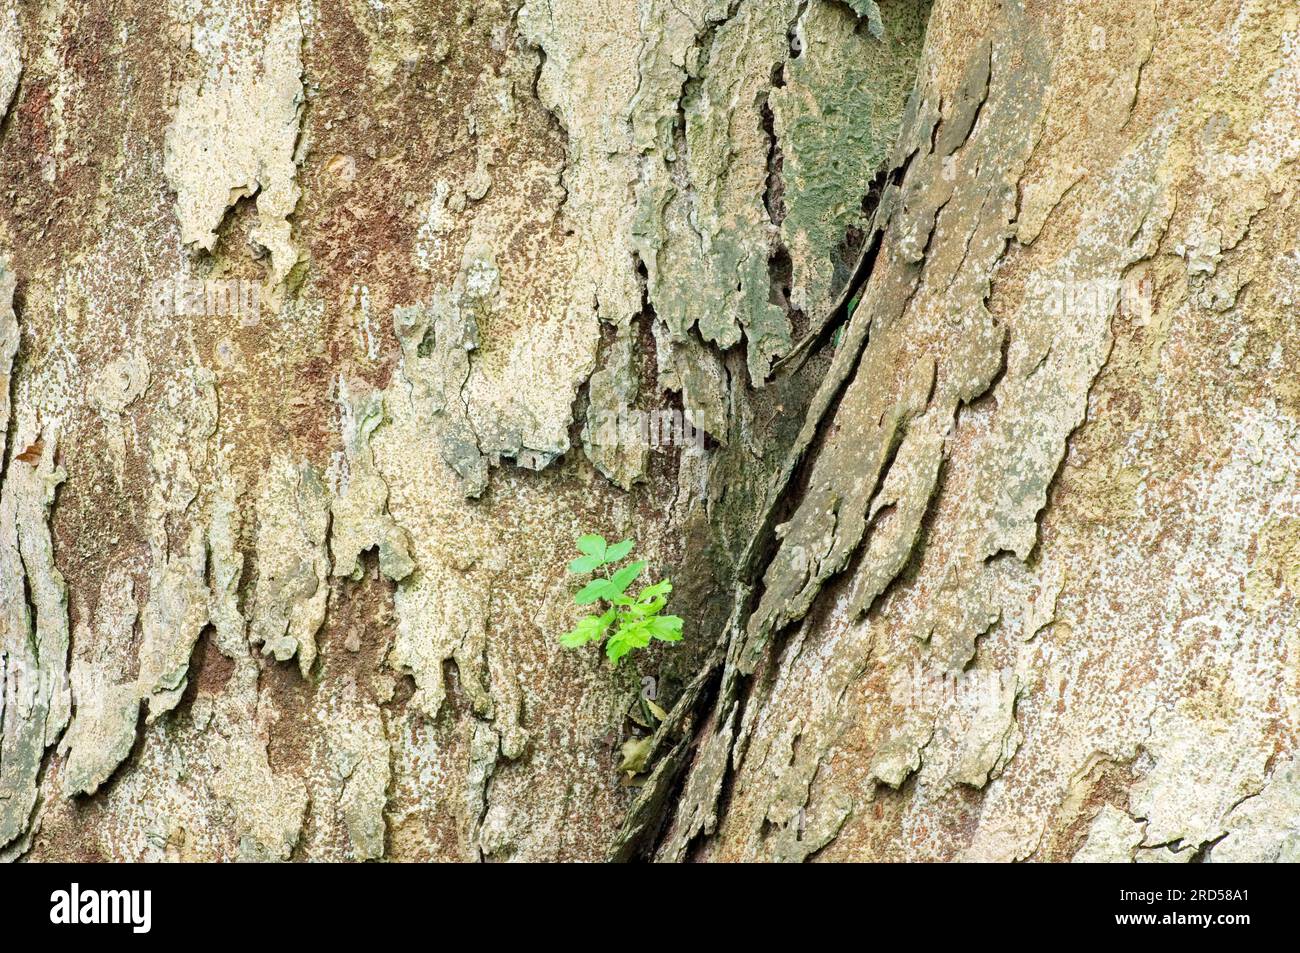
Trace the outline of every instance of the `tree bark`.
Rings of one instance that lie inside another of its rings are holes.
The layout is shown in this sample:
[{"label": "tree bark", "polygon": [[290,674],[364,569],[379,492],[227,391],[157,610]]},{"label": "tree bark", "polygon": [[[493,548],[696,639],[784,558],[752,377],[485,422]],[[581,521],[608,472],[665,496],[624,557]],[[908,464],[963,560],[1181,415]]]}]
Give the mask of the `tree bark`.
[{"label": "tree bark", "polygon": [[[583,860],[1297,859],[1300,831],[1296,456],[1300,395],[1289,379],[1297,282],[1295,162],[1300,151],[1300,13],[1284,4],[873,0],[389,0],[169,0],[168,4],[0,1],[0,167],[10,188],[0,214],[0,674],[0,855],[6,859]],[[566,566],[578,535],[632,536],[657,576],[670,576],[687,637],[612,668],[557,641],[579,616]]]}]

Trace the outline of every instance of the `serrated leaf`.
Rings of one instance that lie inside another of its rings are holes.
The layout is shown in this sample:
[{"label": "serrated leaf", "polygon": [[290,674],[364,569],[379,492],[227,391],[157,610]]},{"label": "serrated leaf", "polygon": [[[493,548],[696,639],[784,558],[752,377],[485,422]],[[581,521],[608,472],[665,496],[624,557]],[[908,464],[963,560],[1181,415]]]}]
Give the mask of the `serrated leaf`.
[{"label": "serrated leaf", "polygon": [[566,647],[573,648],[579,647],[591,641],[597,641],[604,637],[606,631],[614,619],[615,614],[612,609],[600,615],[589,615],[580,619],[575,628],[560,637],[560,643]]},{"label": "serrated leaf", "polygon": [[593,571],[602,565],[602,561],[599,557],[590,555],[584,555],[572,561],[568,566],[569,572],[575,574],[585,574]]},{"label": "serrated leaf", "polygon": [[605,644],[607,658],[617,666],[619,660],[629,652],[632,648],[631,644],[615,635],[610,637]]},{"label": "serrated leaf", "polygon": [[608,580],[601,578],[590,580],[574,595],[574,602],[578,605],[587,605],[595,602],[601,598],[609,584]]},{"label": "serrated leaf", "polygon": [[629,601],[628,612],[640,620],[654,615],[664,608],[666,604],[666,599],[660,598],[647,603]]},{"label": "serrated leaf", "polygon": [[603,559],[606,564],[615,563],[622,560],[630,553],[634,546],[634,540],[629,538],[607,547]]},{"label": "serrated leaf", "polygon": [[[620,659],[633,650],[647,647],[653,639],[671,642],[681,640],[682,621],[675,616],[661,617],[657,614],[665,608],[673,587],[668,579],[646,585],[633,598],[627,590],[646,568],[646,560],[637,560],[616,571],[608,578],[590,578],[574,596],[576,605],[590,605],[603,599],[608,605],[606,613],[584,617],[574,629],[560,636],[561,645],[572,648],[604,640],[606,654],[616,667]],[[613,565],[623,560],[633,551],[635,543],[630,537],[611,545],[600,534],[584,534],[577,541],[577,547],[582,555],[568,563],[568,571],[576,575],[595,572],[605,565]]]},{"label": "serrated leaf", "polygon": [[651,638],[651,633],[646,623],[640,622],[622,628],[623,636],[633,648],[643,648],[649,645]]},{"label": "serrated leaf", "polygon": [[678,616],[660,616],[649,619],[645,624],[653,638],[667,642],[676,642],[682,640],[682,632],[683,620]]},{"label": "serrated leaf", "polygon": [[614,596],[621,596],[646,566],[646,561],[638,560],[626,566],[618,571],[609,579],[606,598]]},{"label": "serrated leaf", "polygon": [[590,641],[592,638],[578,627],[563,634],[559,640],[562,646],[569,648],[575,648],[580,647]]},{"label": "serrated leaf", "polygon": [[651,635],[644,622],[637,622],[630,624],[621,621],[620,626],[606,642],[606,654],[615,663],[633,649],[646,647],[651,639]]},{"label": "serrated leaf", "polygon": [[637,601],[642,603],[651,602],[655,600],[668,595],[672,590],[672,584],[667,578],[659,582],[648,585],[642,588],[638,594]]},{"label": "serrated leaf", "polygon": [[649,710],[659,722],[667,721],[668,713],[653,700],[646,698],[644,700]]}]

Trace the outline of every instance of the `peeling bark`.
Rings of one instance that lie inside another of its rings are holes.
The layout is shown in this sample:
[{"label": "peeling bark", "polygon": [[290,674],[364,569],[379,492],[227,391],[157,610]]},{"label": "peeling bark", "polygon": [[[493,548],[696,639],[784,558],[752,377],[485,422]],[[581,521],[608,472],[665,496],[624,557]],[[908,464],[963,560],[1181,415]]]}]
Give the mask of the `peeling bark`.
[{"label": "peeling bark", "polygon": [[[258,0],[89,3],[0,3],[0,166],[10,192],[0,227],[0,858],[139,860],[1283,860],[1297,850],[1297,575],[1295,327],[1300,20],[1288,5],[789,0],[492,0]],[[670,576],[688,637],[613,670],[556,642],[578,617],[565,565],[576,536],[634,537],[657,577]],[[666,718],[644,716],[647,690]]]}]

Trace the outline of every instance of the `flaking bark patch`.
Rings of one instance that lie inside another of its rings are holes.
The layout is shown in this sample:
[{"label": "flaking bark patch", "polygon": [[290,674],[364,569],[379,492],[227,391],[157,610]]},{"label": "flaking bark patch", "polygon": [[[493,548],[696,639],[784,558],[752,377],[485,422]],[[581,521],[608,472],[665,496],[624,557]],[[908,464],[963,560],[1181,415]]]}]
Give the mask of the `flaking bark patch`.
[{"label": "flaking bark patch", "polygon": [[296,6],[287,4],[264,25],[252,3],[233,4],[203,4],[203,25],[192,28],[191,43],[200,65],[200,75],[183,85],[165,144],[165,173],[175,194],[182,241],[211,253],[215,248],[218,229],[227,212],[240,198],[256,198],[259,222],[248,238],[271,257],[266,286],[277,293],[299,258],[288,219],[298,203],[298,143],[304,100],[301,54],[302,30]]}]

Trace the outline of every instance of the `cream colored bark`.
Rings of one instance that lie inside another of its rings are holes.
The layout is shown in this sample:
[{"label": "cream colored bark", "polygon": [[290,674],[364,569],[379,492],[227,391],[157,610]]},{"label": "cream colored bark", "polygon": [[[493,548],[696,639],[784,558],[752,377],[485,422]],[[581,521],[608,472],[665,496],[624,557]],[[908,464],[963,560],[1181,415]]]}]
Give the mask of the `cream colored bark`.
[{"label": "cream colored bark", "polygon": [[[1297,654],[1294,595],[1296,390],[1288,380],[1296,283],[1297,13],[1278,4],[988,3],[840,0],[300,0],[7,3],[0,18],[0,168],[10,196],[0,213],[0,418],[6,421],[0,503],[0,857],[32,859],[1071,859],[1281,858],[1296,851]],[[634,537],[657,575],[671,575],[687,638],[613,670],[556,642],[577,617],[565,564],[582,531]],[[660,726],[638,724],[646,685],[670,715]]]},{"label": "cream colored bark", "polygon": [[776,492],[797,497],[763,546],[757,594],[739,602],[718,699],[659,857],[928,860],[1296,860],[1300,834],[1295,782],[1300,681],[1293,566],[1297,420],[1289,351],[1295,347],[1297,205],[1295,162],[1300,150],[1300,11],[1288,4],[937,4],[918,82],[894,157],[898,189],[883,196],[874,222],[881,242],[858,308],[803,428],[799,477]]}]

